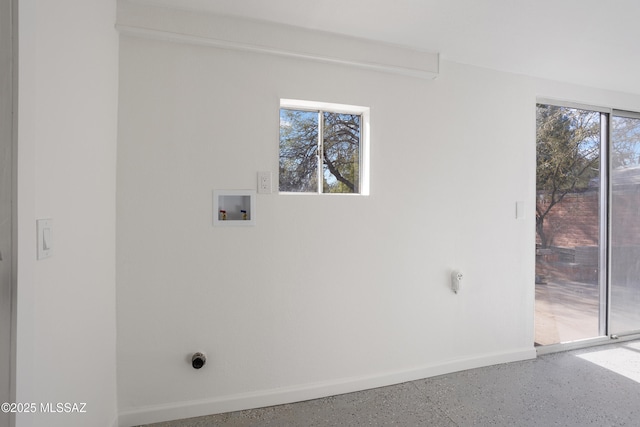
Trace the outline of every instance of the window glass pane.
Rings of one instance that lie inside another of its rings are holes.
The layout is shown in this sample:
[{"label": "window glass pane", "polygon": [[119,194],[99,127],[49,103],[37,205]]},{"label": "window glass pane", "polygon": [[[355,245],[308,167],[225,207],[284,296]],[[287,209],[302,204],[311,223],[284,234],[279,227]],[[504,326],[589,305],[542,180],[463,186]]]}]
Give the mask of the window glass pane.
[{"label": "window glass pane", "polygon": [[545,345],[600,336],[600,291],[599,276],[600,232],[600,164],[601,116],[600,112],[547,105],[538,105],[536,143],[537,155],[536,252],[536,343]]},{"label": "window glass pane", "polygon": [[616,334],[640,330],[640,259],[640,119],[613,116],[611,123],[611,244],[611,331]]},{"label": "window glass pane", "polygon": [[323,193],[359,193],[360,162],[360,133],[361,115],[347,114],[324,112],[323,117],[324,122],[323,131]]},{"label": "window glass pane", "polygon": [[318,192],[318,131],[319,127],[318,118],[318,112],[284,109],[280,109],[280,140],[279,145],[280,149],[279,172],[279,190],[285,192]]}]

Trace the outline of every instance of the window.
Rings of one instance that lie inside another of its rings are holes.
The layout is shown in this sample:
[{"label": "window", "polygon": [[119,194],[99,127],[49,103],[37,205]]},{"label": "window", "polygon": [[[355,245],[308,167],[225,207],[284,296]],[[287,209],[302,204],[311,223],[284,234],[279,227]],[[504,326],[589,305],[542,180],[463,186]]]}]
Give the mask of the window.
[{"label": "window", "polygon": [[335,193],[368,195],[367,132],[368,122],[368,109],[363,107],[289,100],[282,100],[280,111],[279,164],[279,192],[304,193]]}]

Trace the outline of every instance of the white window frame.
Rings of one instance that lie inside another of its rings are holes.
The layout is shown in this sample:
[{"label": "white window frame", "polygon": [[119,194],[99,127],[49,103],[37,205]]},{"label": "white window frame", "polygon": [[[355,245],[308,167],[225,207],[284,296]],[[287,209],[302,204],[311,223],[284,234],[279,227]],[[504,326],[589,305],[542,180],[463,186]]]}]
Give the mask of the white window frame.
[{"label": "white window frame", "polygon": [[[279,194],[312,195],[325,195],[338,196],[342,195],[353,196],[368,196],[370,193],[370,158],[369,151],[370,119],[370,108],[366,107],[343,104],[291,99],[281,99],[280,102],[279,114],[281,109],[316,111],[344,114],[361,115],[360,132],[360,161],[359,193],[326,193],[322,192],[320,187],[316,192],[279,192]],[[322,174],[322,166],[320,163],[318,173]],[[319,188],[323,180],[320,180]]]}]

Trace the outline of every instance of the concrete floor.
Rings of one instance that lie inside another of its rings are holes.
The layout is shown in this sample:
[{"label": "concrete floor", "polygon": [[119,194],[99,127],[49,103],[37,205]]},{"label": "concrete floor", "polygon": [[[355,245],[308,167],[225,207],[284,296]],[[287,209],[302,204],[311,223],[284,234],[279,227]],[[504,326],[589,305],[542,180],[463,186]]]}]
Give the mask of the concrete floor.
[{"label": "concrete floor", "polygon": [[241,427],[258,426],[262,427],[361,426],[566,426],[640,426],[640,340],[541,356],[534,360],[498,365],[409,382],[393,386],[298,403],[149,425],[148,427],[195,427],[218,426]]}]

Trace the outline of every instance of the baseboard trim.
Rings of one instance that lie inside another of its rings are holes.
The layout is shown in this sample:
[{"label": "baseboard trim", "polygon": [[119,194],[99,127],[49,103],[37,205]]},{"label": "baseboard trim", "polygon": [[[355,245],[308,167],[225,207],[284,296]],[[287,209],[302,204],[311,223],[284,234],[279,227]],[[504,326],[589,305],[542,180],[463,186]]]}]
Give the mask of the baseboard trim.
[{"label": "baseboard trim", "polygon": [[536,358],[536,351],[533,346],[507,352],[487,354],[429,365],[401,371],[383,373],[369,376],[348,378],[311,384],[251,392],[217,398],[142,407],[121,412],[119,418],[119,427],[130,427],[146,424],[201,416],[262,407],[297,402],[397,384],[475,368]]}]

